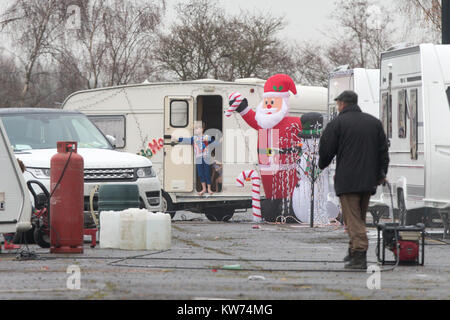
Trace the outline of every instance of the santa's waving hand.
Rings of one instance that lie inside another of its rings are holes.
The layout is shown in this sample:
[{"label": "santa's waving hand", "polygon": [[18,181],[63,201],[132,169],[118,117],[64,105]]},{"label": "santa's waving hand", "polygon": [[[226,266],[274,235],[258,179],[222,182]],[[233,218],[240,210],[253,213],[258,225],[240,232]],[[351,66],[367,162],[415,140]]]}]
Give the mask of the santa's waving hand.
[{"label": "santa's waving hand", "polygon": [[[296,166],[295,155],[298,151],[297,146],[300,141],[299,134],[301,130],[301,122],[299,117],[289,117],[289,102],[290,92],[296,95],[297,91],[294,81],[287,75],[283,74],[277,74],[267,80],[264,90],[263,100],[256,109],[256,112],[249,107],[247,99],[243,98],[241,94],[237,93],[233,93],[229,95],[230,107],[226,114],[229,115],[235,111],[239,113],[249,126],[257,130],[259,134],[258,143],[258,158],[264,190],[267,199],[276,200],[290,200],[294,189],[298,181],[296,173]],[[278,210],[271,205],[270,211]]]}]

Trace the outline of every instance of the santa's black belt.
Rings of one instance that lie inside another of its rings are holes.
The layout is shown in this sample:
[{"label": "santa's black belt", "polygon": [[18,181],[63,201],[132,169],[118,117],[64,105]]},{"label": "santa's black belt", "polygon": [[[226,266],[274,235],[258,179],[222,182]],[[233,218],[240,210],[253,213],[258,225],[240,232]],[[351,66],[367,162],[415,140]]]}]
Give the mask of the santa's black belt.
[{"label": "santa's black belt", "polygon": [[258,153],[261,155],[266,155],[270,156],[277,155],[296,154],[300,151],[299,150],[294,148],[278,149],[269,148],[265,149],[258,149]]}]

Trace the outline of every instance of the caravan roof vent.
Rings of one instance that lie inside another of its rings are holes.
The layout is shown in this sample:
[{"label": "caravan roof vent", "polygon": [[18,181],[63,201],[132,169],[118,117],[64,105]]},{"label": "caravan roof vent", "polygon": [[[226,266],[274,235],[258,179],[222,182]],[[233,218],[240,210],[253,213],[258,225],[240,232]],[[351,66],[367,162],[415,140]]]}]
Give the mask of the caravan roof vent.
[{"label": "caravan roof vent", "polygon": [[244,78],[240,79],[236,79],[235,82],[237,83],[254,84],[265,84],[266,80],[258,78]]},{"label": "caravan roof vent", "polygon": [[335,70],[334,68],[333,72],[338,72],[345,71],[349,70],[349,65],[342,65],[340,66],[338,66]]},{"label": "caravan roof vent", "polygon": [[408,48],[414,46],[414,44],[412,43],[398,43],[400,44],[396,44],[386,50],[388,51],[392,51],[402,49]]},{"label": "caravan roof vent", "polygon": [[197,80],[193,80],[192,82],[203,83],[212,83],[223,82],[222,80],[212,79],[201,79]]}]

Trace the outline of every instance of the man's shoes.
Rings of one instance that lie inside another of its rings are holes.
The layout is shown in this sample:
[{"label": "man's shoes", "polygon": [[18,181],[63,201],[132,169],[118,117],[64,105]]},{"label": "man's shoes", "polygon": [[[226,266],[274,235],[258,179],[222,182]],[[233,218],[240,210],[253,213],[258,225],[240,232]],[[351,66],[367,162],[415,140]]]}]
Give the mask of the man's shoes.
[{"label": "man's shoes", "polygon": [[348,255],[342,260],[345,262],[349,262],[351,260],[352,256],[352,252],[350,248],[348,250]]},{"label": "man's shoes", "polygon": [[367,268],[367,252],[365,251],[354,251],[351,256],[350,261],[345,264],[345,269],[358,270],[366,270]]}]

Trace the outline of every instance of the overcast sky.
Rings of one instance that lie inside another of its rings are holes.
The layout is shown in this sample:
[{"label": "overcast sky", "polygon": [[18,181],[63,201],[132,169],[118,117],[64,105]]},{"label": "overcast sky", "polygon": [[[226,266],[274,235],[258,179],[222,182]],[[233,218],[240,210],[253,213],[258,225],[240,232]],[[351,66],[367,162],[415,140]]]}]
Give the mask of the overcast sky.
[{"label": "overcast sky", "polygon": [[[284,16],[288,24],[285,30],[285,34],[286,38],[301,40],[309,40],[318,38],[322,39],[324,38],[320,31],[326,29],[325,26],[331,27],[333,21],[330,21],[329,17],[334,7],[335,0],[219,0],[219,5],[225,9],[228,13],[238,12],[242,9],[252,11],[255,9],[265,12],[273,12],[275,17]],[[184,2],[188,2],[188,0],[167,0],[168,12],[167,12],[169,20],[174,18],[175,14],[173,8],[175,3]]]},{"label": "overcast sky", "polygon": [[[264,12],[273,12],[275,17],[284,16],[287,23],[287,26],[281,36],[287,39],[292,39],[297,41],[312,40],[323,44],[327,39],[326,32],[335,32],[335,27],[336,21],[329,18],[335,8],[335,0],[218,0],[219,5],[229,13],[238,12],[242,9],[250,11],[258,10]],[[397,13],[396,1],[388,0],[374,0],[373,4],[382,6],[386,8],[392,8],[391,13],[396,20],[394,24],[397,30],[395,37],[397,42],[410,42],[423,32],[420,28],[414,31],[411,28]],[[167,6],[167,22],[169,23],[175,19],[174,5],[181,2],[187,2],[190,0],[166,0]],[[410,33],[415,31],[415,35]]]}]

